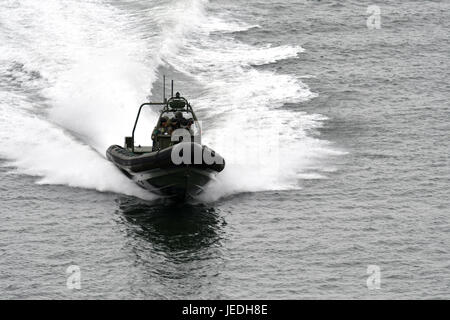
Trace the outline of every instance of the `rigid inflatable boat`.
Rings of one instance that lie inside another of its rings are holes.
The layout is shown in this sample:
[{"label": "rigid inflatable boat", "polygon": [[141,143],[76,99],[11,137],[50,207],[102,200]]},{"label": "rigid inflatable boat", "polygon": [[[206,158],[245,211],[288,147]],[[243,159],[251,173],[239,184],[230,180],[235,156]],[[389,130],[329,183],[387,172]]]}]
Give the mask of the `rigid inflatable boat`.
[{"label": "rigid inflatable boat", "polygon": [[[111,145],[106,152],[107,158],[112,162],[128,177],[134,181],[140,186],[152,192],[165,196],[180,199],[194,198],[201,193],[209,182],[214,179],[215,175],[223,170],[225,166],[225,161],[221,156],[206,146],[201,144],[201,130],[196,116],[189,102],[177,92],[175,98],[173,94],[173,80],[172,83],[172,97],[164,100],[161,104],[149,102],[141,105],[138,112],[131,137],[125,137],[125,146]],[[142,110],[146,106],[153,107],[157,106],[162,107],[157,124],[152,134],[153,146],[134,146],[134,140],[136,127]]]}]

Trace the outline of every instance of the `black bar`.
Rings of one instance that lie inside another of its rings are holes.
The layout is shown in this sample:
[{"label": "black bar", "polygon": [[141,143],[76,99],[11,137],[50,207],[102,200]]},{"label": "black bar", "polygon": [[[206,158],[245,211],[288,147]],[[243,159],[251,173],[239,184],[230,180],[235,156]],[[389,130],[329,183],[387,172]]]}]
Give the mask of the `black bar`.
[{"label": "black bar", "polygon": [[[40,307],[45,308],[46,316],[50,309],[54,314],[61,314],[53,309],[59,306],[63,312],[70,310],[72,316],[86,316],[85,306],[96,307],[100,308],[89,308],[89,314],[93,315],[97,311],[103,316],[108,312],[114,313],[115,316],[130,318],[134,314],[141,316],[144,314],[146,319],[184,319],[188,320],[203,319],[226,319],[230,320],[239,319],[253,319],[258,320],[271,319],[303,319],[323,317],[327,319],[337,317],[362,319],[369,315],[373,317],[384,318],[396,311],[402,312],[400,319],[415,314],[423,308],[429,315],[432,309],[435,313],[440,307],[443,315],[448,306],[448,301],[408,301],[404,300],[390,301],[342,301],[337,300],[329,301],[322,300],[318,301],[309,300],[305,301],[293,300],[226,300],[222,301],[214,300],[181,300],[161,301],[149,300],[119,301],[115,300],[103,301],[48,301],[6,301],[0,302],[3,312],[9,305],[16,316],[22,313],[29,315],[30,310]],[[83,299],[82,295],[74,295],[74,299]],[[21,307],[20,303],[28,306]]]}]

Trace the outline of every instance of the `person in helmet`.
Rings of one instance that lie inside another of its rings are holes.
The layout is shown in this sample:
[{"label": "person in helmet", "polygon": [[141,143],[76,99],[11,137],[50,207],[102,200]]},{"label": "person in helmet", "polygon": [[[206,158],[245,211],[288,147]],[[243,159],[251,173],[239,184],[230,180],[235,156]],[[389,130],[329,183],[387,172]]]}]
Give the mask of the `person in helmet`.
[{"label": "person in helmet", "polygon": [[152,134],[152,140],[154,140],[158,134],[171,134],[171,129],[169,121],[167,117],[162,117],[160,121],[160,126],[155,128]]},{"label": "person in helmet", "polygon": [[175,114],[175,117],[170,120],[174,128],[174,130],[180,128],[181,128],[187,124],[187,120],[183,117],[183,115],[181,111],[177,111]]}]

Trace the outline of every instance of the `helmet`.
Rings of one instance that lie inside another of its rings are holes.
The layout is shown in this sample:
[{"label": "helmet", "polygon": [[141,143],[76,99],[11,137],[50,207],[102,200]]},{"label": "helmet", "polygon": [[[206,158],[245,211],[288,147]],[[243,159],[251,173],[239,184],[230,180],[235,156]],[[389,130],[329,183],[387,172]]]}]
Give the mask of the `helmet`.
[{"label": "helmet", "polygon": [[189,124],[188,120],[183,118],[184,119],[180,119],[182,120],[180,121],[182,126],[187,126]]}]

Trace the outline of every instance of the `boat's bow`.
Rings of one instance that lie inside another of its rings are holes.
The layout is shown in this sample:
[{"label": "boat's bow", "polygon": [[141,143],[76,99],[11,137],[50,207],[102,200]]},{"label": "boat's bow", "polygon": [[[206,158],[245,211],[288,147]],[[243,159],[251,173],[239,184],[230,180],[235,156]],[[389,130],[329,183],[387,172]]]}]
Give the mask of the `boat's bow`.
[{"label": "boat's bow", "polygon": [[[142,187],[157,194],[179,198],[193,198],[202,192],[207,183],[214,179],[215,175],[219,172],[223,170],[225,164],[223,158],[205,146],[193,142],[191,143],[182,143],[163,150],[141,154],[137,154],[118,146],[111,146],[107,151],[107,157],[111,161],[125,174]],[[204,155],[207,153],[214,156],[214,162],[209,164],[204,161]],[[182,155],[191,155],[184,158],[185,161],[180,163],[174,159],[174,151],[178,160],[183,160]]]}]

